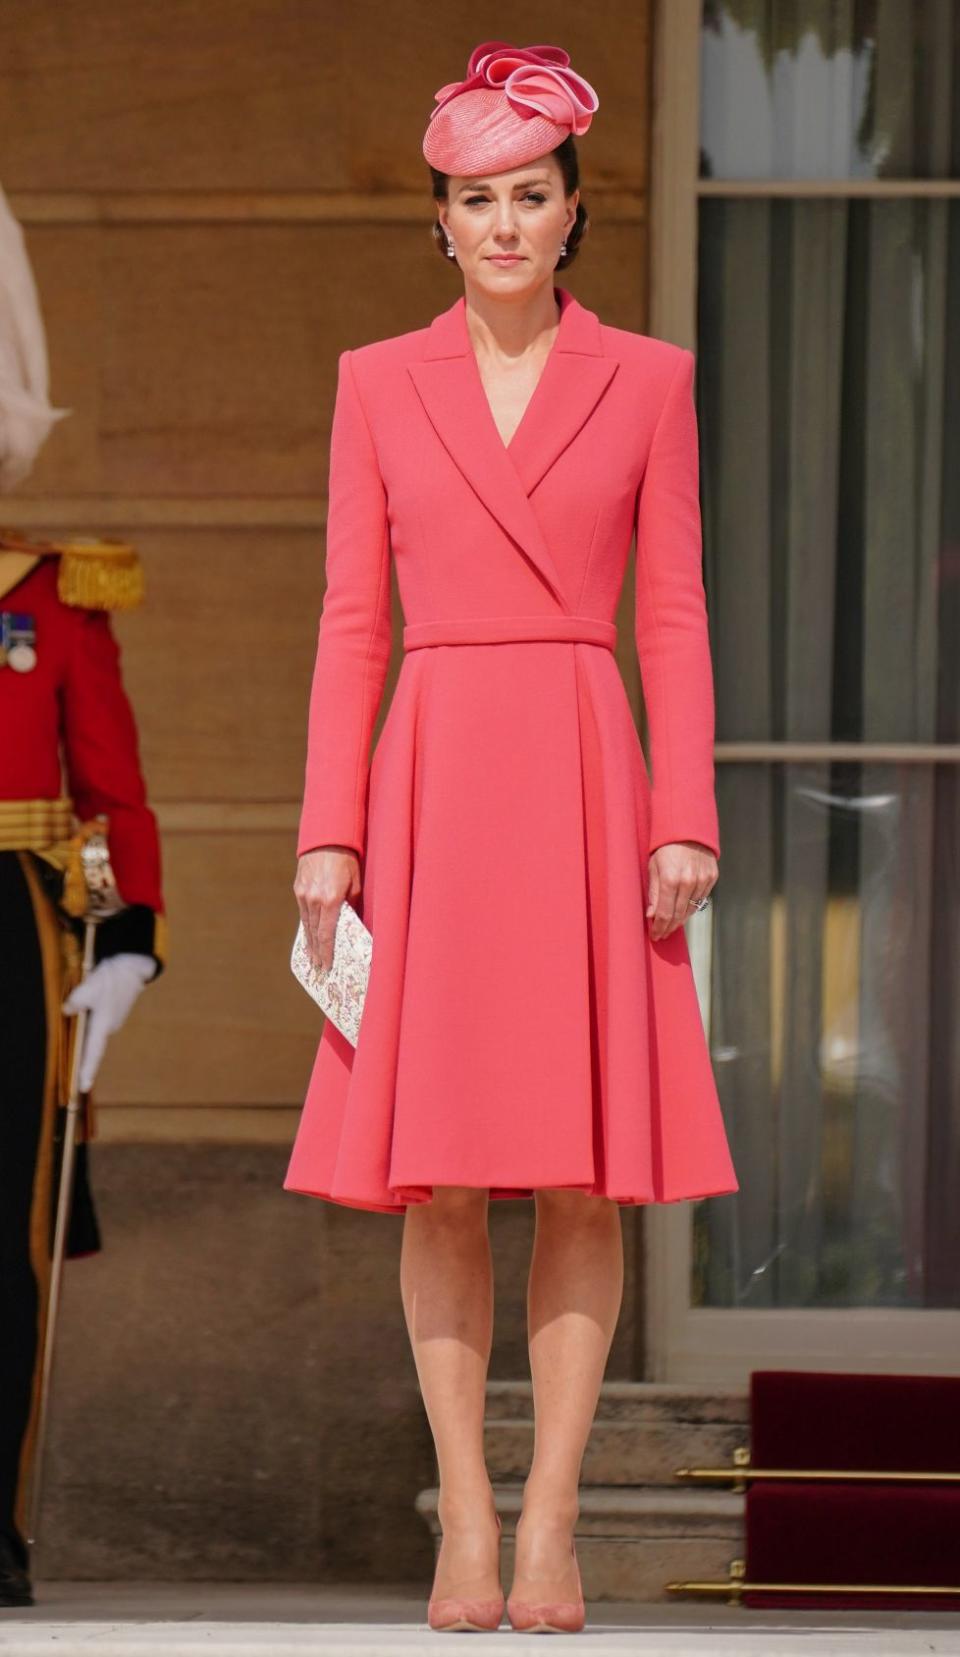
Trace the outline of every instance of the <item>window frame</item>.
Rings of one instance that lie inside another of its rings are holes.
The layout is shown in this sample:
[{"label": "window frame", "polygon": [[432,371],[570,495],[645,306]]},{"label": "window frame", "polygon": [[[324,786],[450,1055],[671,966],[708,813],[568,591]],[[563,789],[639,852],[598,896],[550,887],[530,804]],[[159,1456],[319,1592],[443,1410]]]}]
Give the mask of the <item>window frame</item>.
[{"label": "window frame", "polygon": [[[866,1367],[884,1373],[960,1374],[960,1310],[897,1308],[708,1308],[691,1306],[693,1209],[689,1203],[647,1205],[644,1230],[644,1364],[646,1380],[745,1386],[752,1368],[859,1370]],[[706,197],[748,198],[959,197],[960,180],[901,179],[841,180],[701,180],[699,173],[702,0],[654,0],[650,204],[649,333],[697,352],[698,204]],[[887,760],[960,764],[960,744],[717,742],[715,764],[819,759]],[[690,951],[708,1033],[711,909],[687,924]]]}]

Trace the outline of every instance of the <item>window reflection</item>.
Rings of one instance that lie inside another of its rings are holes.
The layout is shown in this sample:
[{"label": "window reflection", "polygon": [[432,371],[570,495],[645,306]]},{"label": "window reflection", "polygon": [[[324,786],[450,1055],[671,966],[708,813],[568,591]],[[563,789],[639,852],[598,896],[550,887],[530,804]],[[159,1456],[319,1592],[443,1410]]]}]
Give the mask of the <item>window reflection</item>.
[{"label": "window reflection", "polygon": [[960,1064],[954,1012],[960,987],[960,778],[952,765],[839,764],[723,765],[718,769],[724,868],[714,903],[711,999],[711,1051],[741,1190],[695,1206],[695,1304],[738,1307],[957,1306],[960,1302],[960,1234],[954,1177],[960,1162]]},{"label": "window reflection", "polygon": [[697,395],[700,426],[704,556],[717,688],[717,732],[720,740],[960,742],[960,476],[955,462],[960,433],[960,204],[941,201],[709,201],[701,202]]},{"label": "window reflection", "polygon": [[934,0],[742,0],[705,0],[701,73],[701,176],[716,179],[794,179],[957,178],[960,144],[957,77],[960,8]]}]

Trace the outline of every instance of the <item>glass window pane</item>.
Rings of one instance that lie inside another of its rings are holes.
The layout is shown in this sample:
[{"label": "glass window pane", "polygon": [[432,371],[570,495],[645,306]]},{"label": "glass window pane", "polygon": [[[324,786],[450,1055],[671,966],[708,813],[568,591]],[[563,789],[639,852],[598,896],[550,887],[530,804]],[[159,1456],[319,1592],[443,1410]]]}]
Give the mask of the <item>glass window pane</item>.
[{"label": "glass window pane", "polygon": [[780,179],[957,178],[960,155],[958,96],[960,9],[952,0],[705,0],[701,73],[701,175],[719,179]]},{"label": "glass window pane", "polygon": [[960,203],[941,201],[704,201],[700,205],[697,399],[700,424],[704,559],[717,687],[717,734],[723,740],[959,741],[960,737],[960,324]]},{"label": "glass window pane", "polygon": [[739,1193],[694,1204],[694,1304],[731,1307],[960,1307],[960,1035],[956,1018],[960,969],[960,767],[913,764],[734,764],[717,767],[723,855],[714,903],[711,984],[711,1051],[740,1185]]},{"label": "glass window pane", "polygon": [[[705,566],[721,740],[960,742],[960,305],[960,204],[930,201],[705,201],[700,215],[698,378]],[[714,910],[710,1042],[742,1189],[696,1207],[696,1296],[700,1304],[750,1306],[960,1306],[960,1035],[955,1014],[960,972],[960,766],[875,764],[724,765],[717,766],[723,854]]]}]

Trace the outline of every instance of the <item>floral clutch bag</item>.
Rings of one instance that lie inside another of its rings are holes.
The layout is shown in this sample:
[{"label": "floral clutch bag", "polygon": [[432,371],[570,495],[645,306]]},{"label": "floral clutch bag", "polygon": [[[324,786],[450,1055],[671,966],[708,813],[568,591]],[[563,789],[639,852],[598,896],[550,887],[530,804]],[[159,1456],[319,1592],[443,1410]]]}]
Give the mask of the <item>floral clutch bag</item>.
[{"label": "floral clutch bag", "polygon": [[343,900],[339,911],[334,941],[334,956],[330,969],[325,971],[315,965],[309,953],[304,925],[300,923],[291,955],[291,970],[299,982],[352,1045],[356,1046],[372,957],[372,935],[349,902]]}]

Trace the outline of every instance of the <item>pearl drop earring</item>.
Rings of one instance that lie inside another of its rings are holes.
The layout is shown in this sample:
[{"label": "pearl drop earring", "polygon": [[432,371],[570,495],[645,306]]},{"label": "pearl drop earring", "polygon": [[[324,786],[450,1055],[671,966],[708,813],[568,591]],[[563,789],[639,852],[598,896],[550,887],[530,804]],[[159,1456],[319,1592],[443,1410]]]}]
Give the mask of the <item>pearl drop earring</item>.
[{"label": "pearl drop earring", "polygon": [[561,243],[560,248],[560,256],[564,256],[567,251],[567,243],[565,238]]},{"label": "pearl drop earring", "polygon": [[446,249],[448,257],[453,258],[455,257],[455,252],[454,245],[451,239],[447,238],[447,245]]}]

